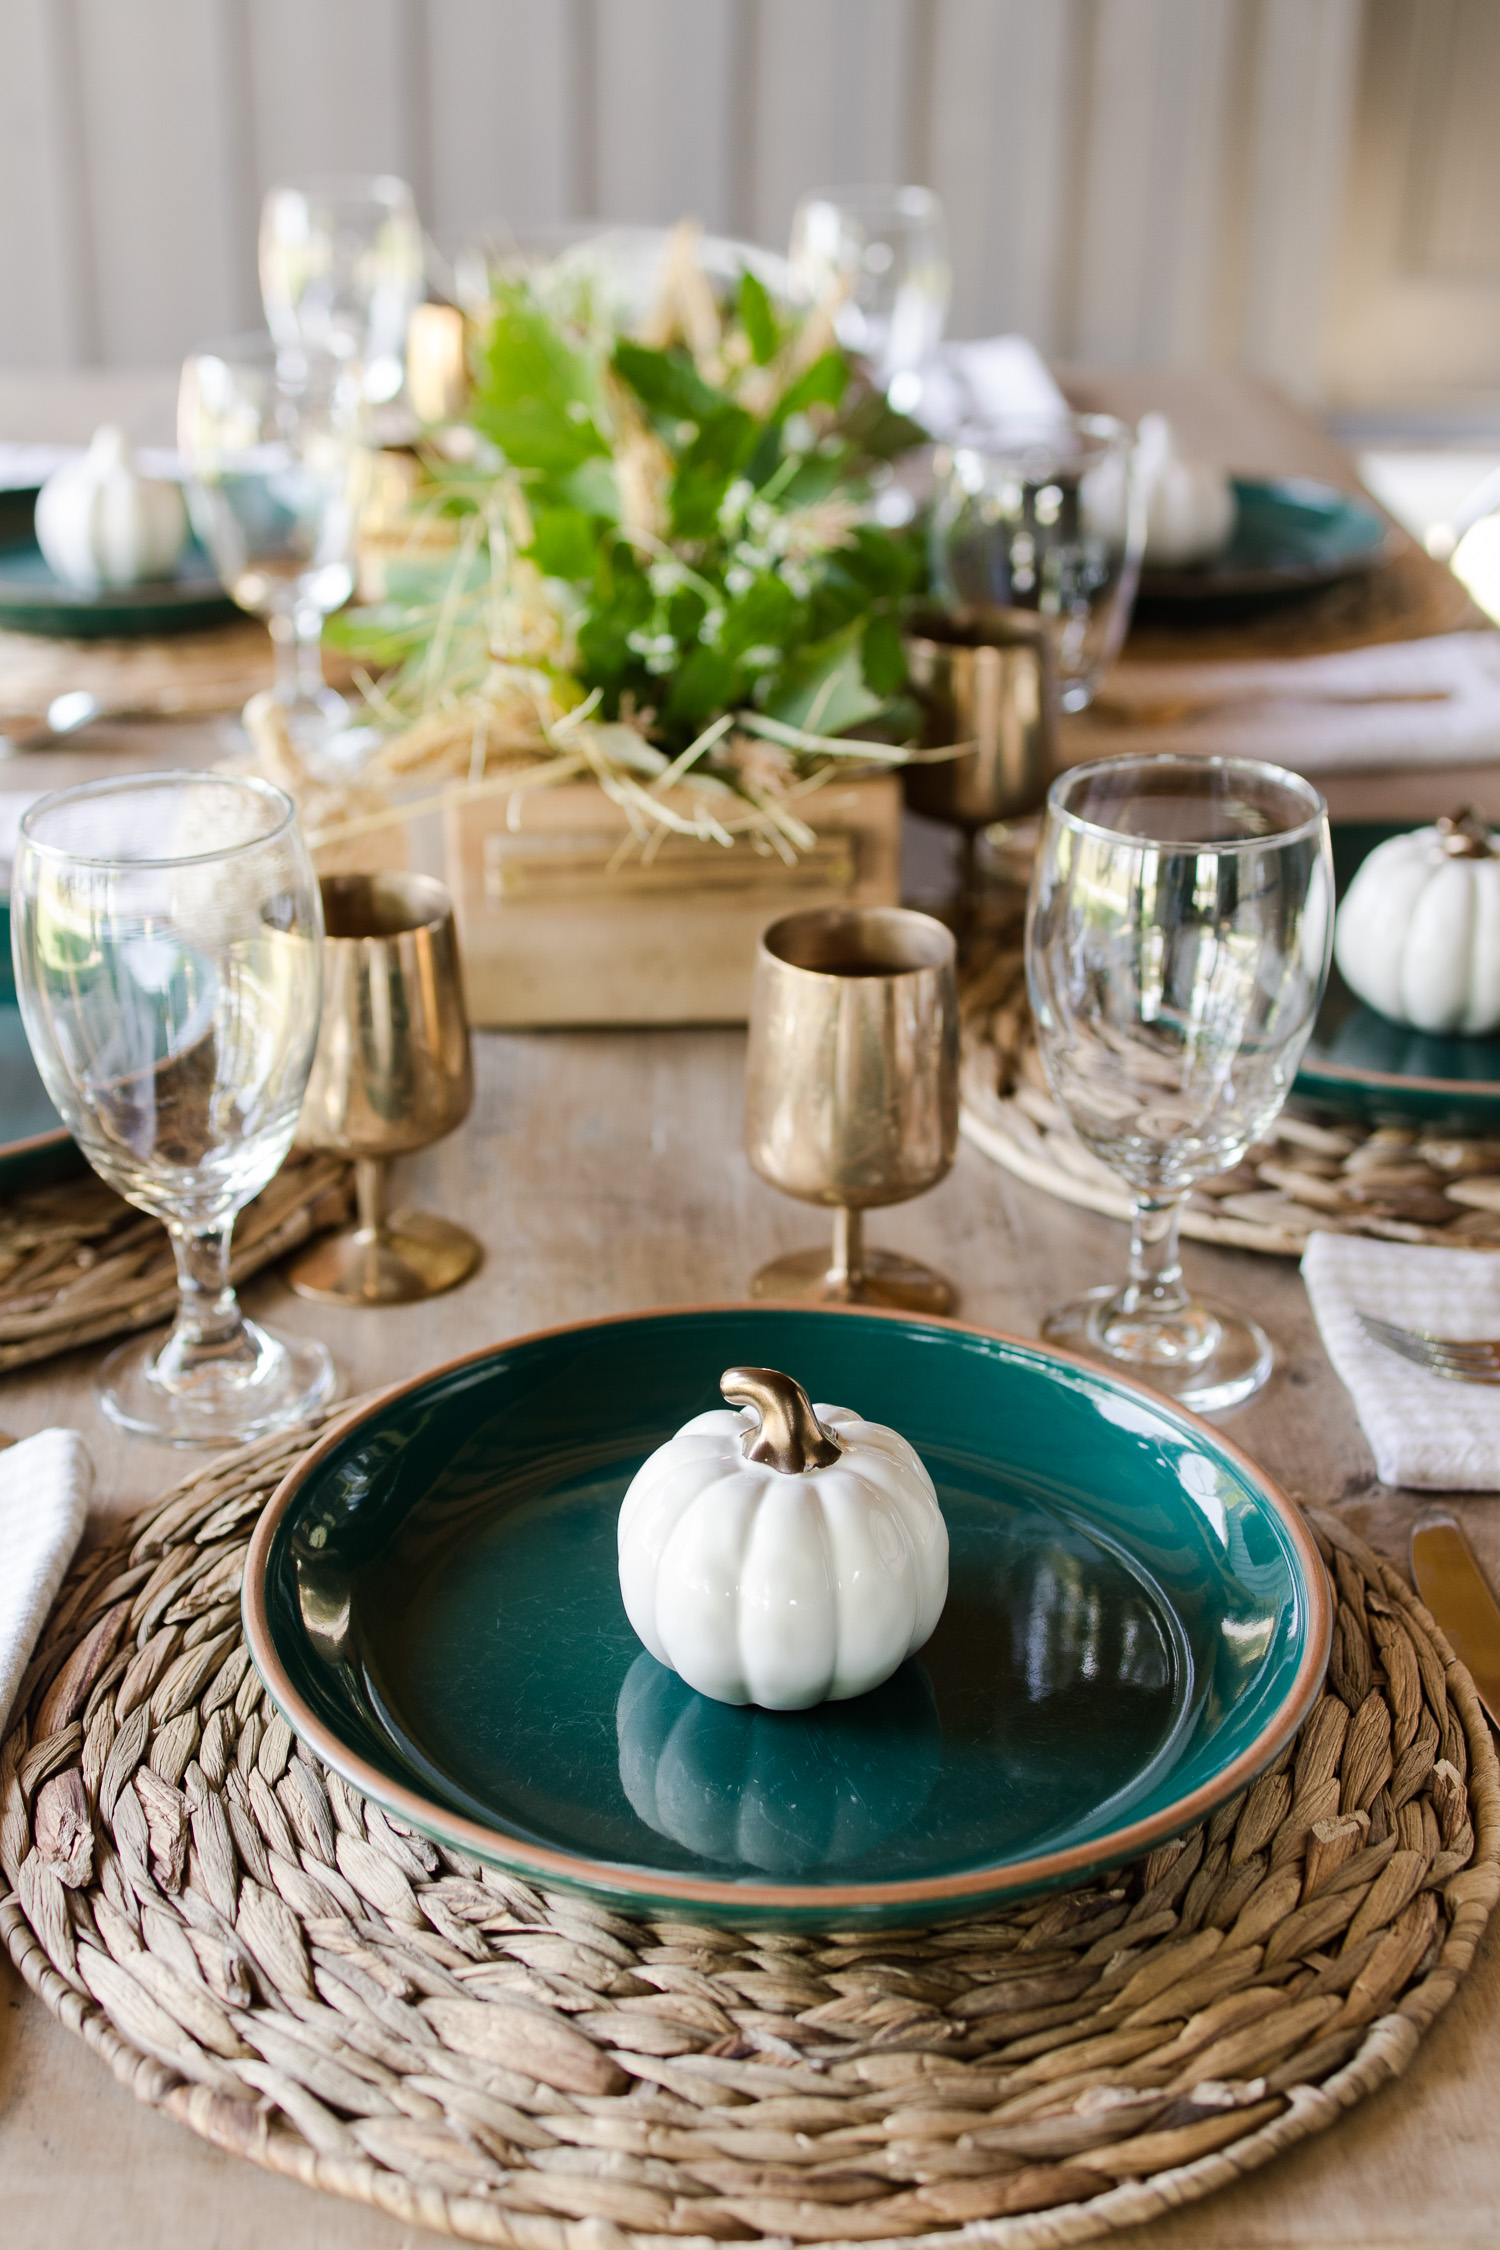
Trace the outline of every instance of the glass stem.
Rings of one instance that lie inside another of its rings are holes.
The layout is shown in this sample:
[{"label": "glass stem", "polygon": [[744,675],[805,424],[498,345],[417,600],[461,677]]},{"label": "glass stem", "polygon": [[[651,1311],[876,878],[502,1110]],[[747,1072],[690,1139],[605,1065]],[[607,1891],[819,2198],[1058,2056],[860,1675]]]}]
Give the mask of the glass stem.
[{"label": "glass stem", "polygon": [[228,1274],[233,1220],[231,1216],[215,1229],[196,1234],[176,1225],[169,1226],[177,1268],[179,1296],[176,1318],[159,1363],[164,1373],[186,1375],[205,1360],[220,1361],[242,1355],[248,1348],[244,1319]]},{"label": "glass stem", "polygon": [[323,613],[311,604],[302,603],[294,611],[299,694],[302,699],[316,703],[324,694],[326,685],[322,662],[321,637],[324,622]]},{"label": "glass stem", "polygon": [[300,603],[292,612],[272,612],[267,619],[274,652],[273,698],[285,708],[318,700],[325,688],[321,651],[322,612],[308,605]]},{"label": "glass stem", "polygon": [[1137,1195],[1133,1201],[1128,1282],[1117,1303],[1119,1313],[1127,1317],[1170,1320],[1186,1311],[1190,1302],[1183,1280],[1178,1242],[1179,1221],[1186,1191],[1162,1199]]}]

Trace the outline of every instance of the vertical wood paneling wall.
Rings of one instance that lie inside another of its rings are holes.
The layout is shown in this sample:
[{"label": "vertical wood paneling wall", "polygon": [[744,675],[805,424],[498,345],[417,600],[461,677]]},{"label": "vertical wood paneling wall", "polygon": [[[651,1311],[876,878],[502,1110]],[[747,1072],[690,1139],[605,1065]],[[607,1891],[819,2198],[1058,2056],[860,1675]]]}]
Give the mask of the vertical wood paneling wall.
[{"label": "vertical wood paneling wall", "polygon": [[1345,172],[1362,0],[0,0],[0,365],[165,364],[200,338],[255,319],[254,231],[260,195],[277,178],[318,170],[392,169],[412,179],[427,225],[441,241],[498,218],[522,227],[585,217],[657,223],[693,211],[712,227],[781,245],[799,193],[838,180],[920,178],[940,190],[953,222],[956,333],[1023,327],[1049,352],[1119,364],[1245,364],[1309,393],[1317,387],[1320,327]]}]

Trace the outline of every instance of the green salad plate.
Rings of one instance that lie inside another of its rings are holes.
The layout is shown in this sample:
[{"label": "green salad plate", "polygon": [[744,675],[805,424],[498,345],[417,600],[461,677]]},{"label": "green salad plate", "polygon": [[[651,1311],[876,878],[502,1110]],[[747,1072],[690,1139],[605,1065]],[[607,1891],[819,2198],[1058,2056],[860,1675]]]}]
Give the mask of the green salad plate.
[{"label": "green salad plate", "polygon": [[12,961],[8,900],[0,895],[0,1192],[16,1192],[82,1168],[83,1158],[47,1095],[33,1060],[18,1005]]},{"label": "green salad plate", "polygon": [[[866,1924],[940,1920],[1113,1865],[1189,1825],[1245,1786],[1285,1745],[1321,1689],[1332,1611],[1320,1559],[1295,1507],[1221,1435],[1151,1392],[1034,1345],[960,1326],[863,1311],[728,1307],[634,1315],[554,1330],[489,1348],[395,1389],[333,1429],[282,1484],[256,1526],[242,1596],[249,1649],[271,1694],[305,1744],[371,1799],[437,1840],[548,1886],[577,1887],[627,1909],[713,1919]],[[824,1403],[847,1405],[904,1432],[933,1474],[950,1535],[951,1593],[929,1644],[872,1694],[796,1713],[709,1702],[646,1655],[627,1622],[618,1590],[616,1520],[626,1486],[646,1456],[694,1414],[720,1404],[719,1374],[744,1364],[781,1367]]]},{"label": "green salad plate", "polygon": [[1368,571],[1389,560],[1395,546],[1390,526],[1372,501],[1312,479],[1235,479],[1233,483],[1237,503],[1235,526],[1227,546],[1209,561],[1190,567],[1147,566],[1142,572],[1137,605],[1143,608],[1251,608]]},{"label": "green salad plate", "polygon": [[[1500,1036],[1431,1035],[1396,1024],[1356,998],[1334,967],[1294,1085],[1295,1095],[1320,1107],[1379,1125],[1425,1128],[1464,1134],[1500,1132]],[[1341,899],[1360,864],[1379,843],[1417,824],[1335,824],[1331,831],[1337,896]]]},{"label": "green salad plate", "polygon": [[240,614],[196,539],[187,541],[172,578],[91,592],[70,587],[57,578],[44,558],[33,534],[7,510],[0,512],[0,628],[62,638],[86,639],[152,636],[211,626]]}]

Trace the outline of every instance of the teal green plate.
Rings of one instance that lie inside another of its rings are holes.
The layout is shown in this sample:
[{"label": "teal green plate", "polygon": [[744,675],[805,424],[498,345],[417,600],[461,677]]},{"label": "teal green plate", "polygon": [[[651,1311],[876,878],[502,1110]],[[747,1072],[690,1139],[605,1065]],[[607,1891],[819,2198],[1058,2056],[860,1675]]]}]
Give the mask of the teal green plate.
[{"label": "teal green plate", "polygon": [[0,546],[0,627],[54,637],[89,639],[157,635],[216,624],[239,614],[197,541],[188,541],[173,579],[86,594],[63,584],[49,568],[33,536],[27,535]]},{"label": "teal green plate", "polygon": [[1228,547],[1207,563],[1190,568],[1147,567],[1142,573],[1138,598],[1140,606],[1241,606],[1311,590],[1374,568],[1389,559],[1393,547],[1390,527],[1372,502],[1312,479],[1255,480],[1233,479],[1237,503],[1236,525]]},{"label": "teal green plate", "polygon": [[8,901],[0,895],[0,1192],[17,1192],[81,1168],[83,1157],[52,1105],[34,1064],[17,1002],[12,963]]},{"label": "teal green plate", "polygon": [[[1235,1447],[1155,1394],[1033,1345],[957,1326],[860,1311],[736,1307],[636,1315],[553,1331],[486,1350],[392,1391],[324,1439],[280,1488],[256,1528],[243,1580],[246,1638],[271,1694],[309,1747],[367,1795],[435,1838],[543,1883],[577,1886],[628,1908],[737,1919],[928,1921],[1057,1884],[1151,1847],[1241,1789],[1287,1741],[1320,1690],[1332,1618],[1321,1562],[1296,1510]],[[926,1649],[870,1696],[794,1714],[724,1706],[697,1695],[643,1652],[624,1615],[616,1575],[617,1509],[633,1472],[684,1420],[718,1403],[721,1371],[745,1363],[783,1367],[820,1399],[880,1418],[911,1438],[934,1476],[951,1537],[951,1592]]]},{"label": "teal green plate", "polygon": [[[1431,1036],[1391,1022],[1351,994],[1335,967],[1331,972],[1314,1033],[1296,1077],[1294,1094],[1317,1105],[1379,1125],[1427,1127],[1462,1133],[1490,1133],[1500,1130],[1500,1037]],[[1336,889],[1340,900],[1361,863],[1379,843],[1418,824],[1351,824],[1335,824],[1332,833]]]}]

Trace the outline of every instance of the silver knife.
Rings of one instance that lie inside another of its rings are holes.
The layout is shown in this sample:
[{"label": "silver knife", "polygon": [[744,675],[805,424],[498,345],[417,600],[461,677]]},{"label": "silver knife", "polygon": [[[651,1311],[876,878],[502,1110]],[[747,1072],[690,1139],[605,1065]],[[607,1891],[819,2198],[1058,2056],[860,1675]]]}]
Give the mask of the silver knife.
[{"label": "silver knife", "polygon": [[1500,1605],[1482,1572],[1460,1521],[1448,1509],[1426,1509],[1412,1528],[1411,1567],[1418,1592],[1458,1656],[1471,1672],[1481,1701],[1493,1725],[1500,1729]]}]

